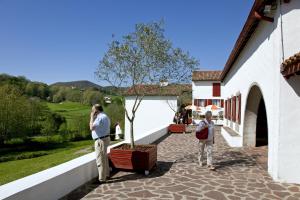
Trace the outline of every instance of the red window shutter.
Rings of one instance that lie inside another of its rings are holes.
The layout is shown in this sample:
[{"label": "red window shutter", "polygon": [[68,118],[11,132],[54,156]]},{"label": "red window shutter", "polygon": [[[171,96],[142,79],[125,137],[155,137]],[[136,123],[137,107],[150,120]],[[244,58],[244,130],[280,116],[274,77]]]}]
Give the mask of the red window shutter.
[{"label": "red window shutter", "polygon": [[220,83],[213,83],[213,89],[212,94],[213,92],[213,97],[220,97],[221,95],[221,87]]},{"label": "red window shutter", "polygon": [[228,104],[229,104],[228,107],[228,119],[231,120],[232,119],[231,116],[231,105],[232,99],[229,99]]},{"label": "red window shutter", "polygon": [[208,99],[208,105],[212,105],[212,99]]},{"label": "red window shutter", "polygon": [[205,104],[203,105],[206,107],[208,102],[207,101],[209,100],[205,99],[204,100]]},{"label": "red window shutter", "polygon": [[221,107],[224,108],[224,100],[222,98],[221,103]]},{"label": "red window shutter", "polygon": [[227,100],[225,100],[225,112],[224,116],[227,120]]},{"label": "red window shutter", "polygon": [[239,102],[239,106],[238,104],[239,107],[238,118],[238,124],[241,124],[241,95],[240,93],[238,97]]},{"label": "red window shutter", "polygon": [[194,105],[197,106],[197,99],[194,99]]},{"label": "red window shutter", "polygon": [[236,122],[236,99],[235,95],[232,99],[232,121],[235,122]]}]

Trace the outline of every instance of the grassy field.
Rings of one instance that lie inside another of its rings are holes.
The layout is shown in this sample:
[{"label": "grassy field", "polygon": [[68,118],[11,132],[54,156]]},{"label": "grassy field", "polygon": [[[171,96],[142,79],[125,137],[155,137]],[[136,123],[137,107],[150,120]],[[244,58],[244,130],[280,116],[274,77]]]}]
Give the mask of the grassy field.
[{"label": "grassy field", "polygon": [[[1,185],[6,183],[26,176],[40,171],[57,165],[78,157],[87,153],[92,152],[93,140],[90,140],[83,141],[71,142],[64,144],[64,147],[56,148],[51,150],[47,150],[47,155],[29,159],[18,160],[5,162],[0,162],[0,183]],[[33,151],[36,152],[38,151]]]},{"label": "grassy field", "polygon": [[[0,185],[7,183],[26,176],[33,174],[51,167],[55,166],[73,159],[93,151],[93,144],[94,144],[93,140],[86,140],[82,141],[70,142],[63,144],[57,145],[57,147],[53,149],[47,149],[47,154],[39,157],[27,159],[17,160],[5,162],[0,162]],[[112,141],[111,144],[118,142],[119,141]],[[36,153],[40,151],[31,151]],[[15,152],[11,152],[12,155]],[[25,152],[29,153],[30,151]]]},{"label": "grassy field", "polygon": [[[37,136],[31,139],[31,143],[27,144],[20,140],[21,141],[16,140],[9,144],[4,148],[0,149],[0,185],[7,183],[12,181],[38,172],[65,162],[93,151],[93,139],[87,140],[68,142],[58,142],[57,136],[51,136],[52,141],[48,141],[45,136]],[[71,122],[75,118],[84,115],[88,117],[92,107],[73,102],[63,102],[61,103],[47,103],[50,109],[51,110],[60,114],[66,118],[68,123]],[[110,144],[118,142],[113,140]]]},{"label": "grassy field", "polygon": [[72,119],[73,119],[79,116],[89,116],[91,110],[91,106],[83,105],[79,103],[75,102],[69,102],[53,103],[49,103],[48,101],[47,105],[50,109],[50,110],[58,113],[65,117],[69,123]]}]

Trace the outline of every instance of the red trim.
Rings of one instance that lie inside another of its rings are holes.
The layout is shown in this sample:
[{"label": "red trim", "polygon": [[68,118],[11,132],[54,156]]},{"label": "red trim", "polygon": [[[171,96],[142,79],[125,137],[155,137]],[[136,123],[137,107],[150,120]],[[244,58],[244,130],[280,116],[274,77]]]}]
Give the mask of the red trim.
[{"label": "red trim", "polygon": [[207,105],[212,105],[212,99],[207,99]]},{"label": "red trim", "polygon": [[232,99],[229,99],[228,104],[228,119],[231,120],[231,103]]},{"label": "red trim", "polygon": [[225,115],[224,115],[227,120],[227,100],[225,100]]},{"label": "red trim", "polygon": [[232,97],[232,121],[235,122],[236,122],[236,97],[234,97],[236,96]]},{"label": "red trim", "polygon": [[238,118],[237,122],[238,120],[238,124],[241,124],[241,94],[239,94],[238,98],[239,102],[239,107]]},{"label": "red trim", "polygon": [[219,83],[213,83],[213,85],[212,90],[213,88],[212,92],[212,96],[215,97],[220,97],[221,95],[221,84]]}]

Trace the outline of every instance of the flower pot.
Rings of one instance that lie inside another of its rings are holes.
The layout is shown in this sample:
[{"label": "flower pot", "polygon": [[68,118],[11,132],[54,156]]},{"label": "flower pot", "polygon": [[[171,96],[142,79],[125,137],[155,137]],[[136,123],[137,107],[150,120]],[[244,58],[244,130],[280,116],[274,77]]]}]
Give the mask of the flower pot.
[{"label": "flower pot", "polygon": [[185,133],[186,131],[186,125],[184,124],[170,124],[168,128],[168,132],[171,133]]},{"label": "flower pot", "polygon": [[157,146],[155,145],[135,145],[135,148],[133,149],[130,148],[130,144],[122,144],[118,146],[111,149],[109,157],[112,164],[114,168],[132,170],[139,171],[143,170],[144,171],[146,175],[150,173],[149,172],[155,165],[157,161]]}]

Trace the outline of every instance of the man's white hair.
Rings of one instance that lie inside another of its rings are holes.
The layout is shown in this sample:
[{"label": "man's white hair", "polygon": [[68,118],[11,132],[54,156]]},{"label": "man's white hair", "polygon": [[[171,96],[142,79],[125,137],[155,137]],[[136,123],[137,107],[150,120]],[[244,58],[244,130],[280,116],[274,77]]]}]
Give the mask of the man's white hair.
[{"label": "man's white hair", "polygon": [[210,111],[206,111],[205,116],[206,117],[211,117],[212,116],[212,112]]}]

